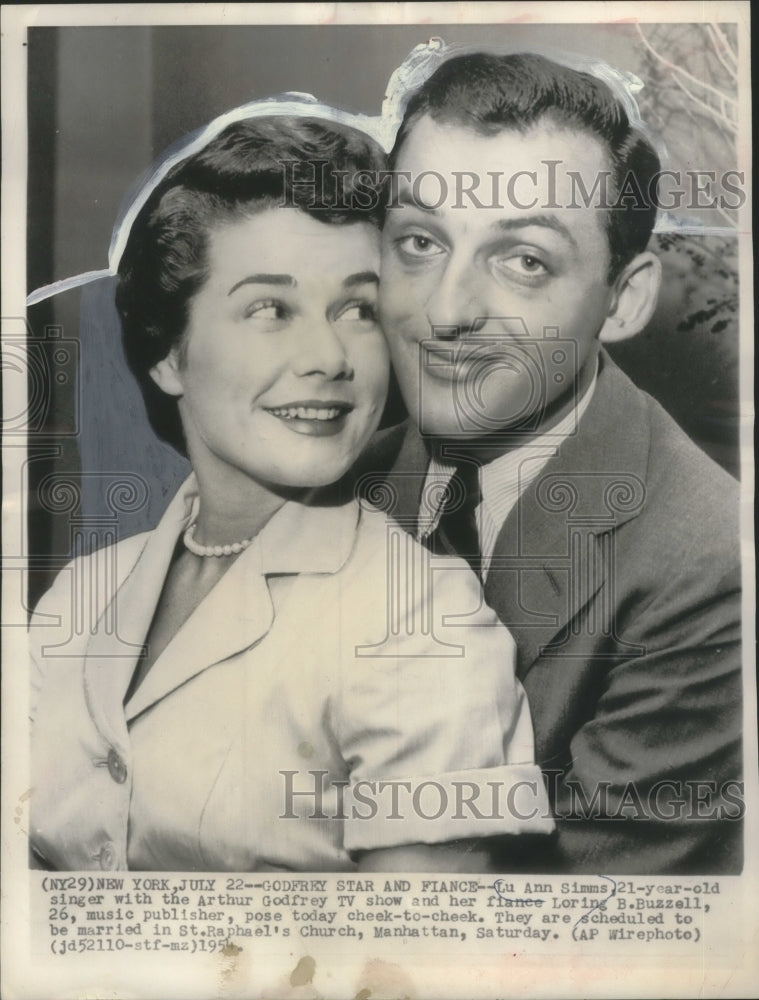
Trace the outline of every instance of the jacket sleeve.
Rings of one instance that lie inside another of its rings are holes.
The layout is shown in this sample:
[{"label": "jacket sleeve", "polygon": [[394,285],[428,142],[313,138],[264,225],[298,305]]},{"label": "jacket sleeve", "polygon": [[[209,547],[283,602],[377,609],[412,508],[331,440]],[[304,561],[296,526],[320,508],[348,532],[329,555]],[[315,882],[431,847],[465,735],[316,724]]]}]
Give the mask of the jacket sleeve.
[{"label": "jacket sleeve", "polygon": [[668,582],[625,628],[624,638],[642,648],[641,655],[625,658],[607,669],[595,708],[571,739],[569,767],[561,773],[546,771],[557,817],[558,835],[556,865],[561,870],[662,874],[693,873],[738,873],[742,866],[742,763],[741,600],[739,568],[728,571],[716,582],[710,572],[681,572],[671,566]]},{"label": "jacket sleeve", "polygon": [[73,609],[74,591],[73,580],[75,573],[76,561],[72,561],[57,574],[50,589],[46,591],[33,612],[29,625],[28,638],[29,644],[30,718],[33,722],[36,713],[37,705],[45,680],[46,672],[50,664],[45,652],[48,647],[53,648],[72,638],[75,614]]},{"label": "jacket sleeve", "polygon": [[[535,764],[533,733],[526,696],[515,676],[515,647],[511,635],[482,600],[479,584],[462,559],[435,559],[428,569],[429,553],[408,536],[402,536],[409,549],[389,600],[397,619],[385,638],[385,617],[376,614],[377,600],[371,601],[374,640],[346,657],[333,719],[336,736],[350,775],[345,811],[356,819],[346,821],[345,844],[352,851],[497,836],[505,829],[515,833],[548,833],[554,828],[540,772]],[[382,788],[394,782],[401,801],[396,809],[392,795]],[[369,564],[362,560],[362,585],[367,588]],[[382,581],[371,588],[383,598],[387,589]],[[367,807],[367,794],[377,808]]]}]

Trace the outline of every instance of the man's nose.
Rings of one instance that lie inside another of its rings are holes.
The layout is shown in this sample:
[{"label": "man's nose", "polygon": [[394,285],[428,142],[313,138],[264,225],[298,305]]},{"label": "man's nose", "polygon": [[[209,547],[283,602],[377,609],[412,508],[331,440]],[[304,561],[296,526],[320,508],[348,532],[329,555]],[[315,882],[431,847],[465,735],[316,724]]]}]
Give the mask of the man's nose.
[{"label": "man's nose", "polygon": [[351,378],[353,374],[344,342],[331,322],[326,317],[321,319],[305,320],[296,343],[296,355],[293,366],[296,374],[304,376],[311,375],[320,375],[329,379]]},{"label": "man's nose", "polygon": [[428,297],[426,305],[427,315],[430,326],[430,336],[436,339],[457,339],[476,334],[487,321],[488,311],[479,276],[473,264],[467,261],[458,261],[451,259]]}]

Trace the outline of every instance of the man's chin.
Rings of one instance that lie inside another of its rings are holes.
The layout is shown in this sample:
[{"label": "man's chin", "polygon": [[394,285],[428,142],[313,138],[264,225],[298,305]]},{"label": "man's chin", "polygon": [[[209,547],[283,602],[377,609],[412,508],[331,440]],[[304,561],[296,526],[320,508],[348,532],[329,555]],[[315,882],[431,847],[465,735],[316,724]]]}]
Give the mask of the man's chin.
[{"label": "man's chin", "polygon": [[410,411],[411,419],[415,419],[423,436],[447,438],[453,440],[471,441],[509,433],[524,426],[524,414],[515,415],[511,412],[504,412],[495,416],[488,416],[475,412],[468,412],[466,407],[447,406],[438,408],[420,409],[417,415]]}]

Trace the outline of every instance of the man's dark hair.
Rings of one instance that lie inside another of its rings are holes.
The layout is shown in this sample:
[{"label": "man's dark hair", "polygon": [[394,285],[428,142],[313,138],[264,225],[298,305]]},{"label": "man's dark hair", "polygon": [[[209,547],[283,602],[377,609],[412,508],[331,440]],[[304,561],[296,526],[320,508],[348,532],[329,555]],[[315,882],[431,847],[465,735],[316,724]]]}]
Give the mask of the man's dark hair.
[{"label": "man's dark hair", "polygon": [[[610,182],[607,230],[610,252],[609,282],[613,281],[627,263],[646,248],[656,219],[656,176],[661,168],[658,155],[645,135],[631,123],[624,106],[605,83],[593,75],[566,67],[539,55],[526,53],[499,55],[475,53],[450,58],[441,65],[410,99],[390,157],[390,168],[395,167],[400,151],[418,120],[427,115],[437,123],[457,124],[483,135],[496,135],[505,129],[525,133],[541,121],[584,131],[600,141],[609,159]],[[631,197],[618,197],[631,189]]]},{"label": "man's dark hair", "polygon": [[209,235],[212,229],[224,223],[238,221],[270,207],[295,207],[326,223],[339,225],[362,221],[380,225],[382,208],[375,184],[386,163],[382,150],[365,134],[324,120],[283,116],[245,120],[230,125],[200,151],[174,166],[153,191],[133,222],[119,266],[116,298],[127,361],[139,383],[153,430],[184,454],[184,438],[175,399],[163,393],[150,377],[150,370],[180,344],[188,322],[190,301],[207,280]]}]

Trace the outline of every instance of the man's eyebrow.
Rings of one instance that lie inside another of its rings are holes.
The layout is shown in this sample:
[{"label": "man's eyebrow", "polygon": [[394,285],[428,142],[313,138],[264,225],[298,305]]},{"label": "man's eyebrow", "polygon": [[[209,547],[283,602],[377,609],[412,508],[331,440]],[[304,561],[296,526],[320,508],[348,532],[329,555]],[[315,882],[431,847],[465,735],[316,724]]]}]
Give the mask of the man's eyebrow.
[{"label": "man's eyebrow", "polygon": [[343,287],[347,289],[369,283],[374,284],[379,284],[379,277],[377,273],[370,270],[354,273],[343,280]]},{"label": "man's eyebrow", "polygon": [[247,276],[236,283],[229,291],[228,296],[242,286],[249,284],[258,284],[277,285],[294,287],[298,284],[293,276],[285,274],[270,274],[260,273]]},{"label": "man's eyebrow", "polygon": [[520,218],[496,220],[495,227],[502,231],[511,231],[523,229],[534,226],[548,228],[562,235],[574,248],[578,249],[577,241],[566,225],[553,215],[547,214],[539,214]]},{"label": "man's eyebrow", "polygon": [[[556,217],[549,214],[540,214],[521,218],[497,220],[494,224],[496,228],[502,231],[511,231],[533,226],[537,226],[551,229],[564,237],[574,248],[578,249],[577,241],[567,226]],[[416,208],[432,216],[439,215],[438,208],[427,206],[417,198],[414,197],[413,192],[408,189],[398,193],[398,198],[394,201],[393,206],[406,206]]]},{"label": "man's eyebrow", "polygon": [[427,206],[420,198],[415,196],[412,190],[406,188],[402,191],[399,191],[397,198],[393,200],[391,207],[412,207],[431,214],[438,214],[438,207]]}]

